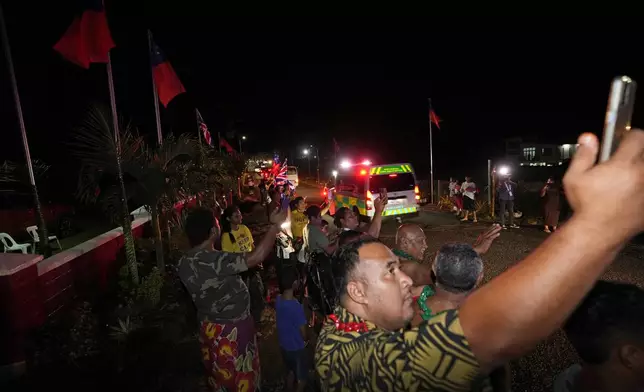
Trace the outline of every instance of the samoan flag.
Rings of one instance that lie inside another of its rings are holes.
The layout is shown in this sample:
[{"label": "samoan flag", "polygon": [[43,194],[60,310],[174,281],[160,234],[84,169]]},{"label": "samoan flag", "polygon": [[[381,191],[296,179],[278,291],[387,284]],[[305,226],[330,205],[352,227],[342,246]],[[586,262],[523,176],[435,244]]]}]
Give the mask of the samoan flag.
[{"label": "samoan flag", "polygon": [[160,101],[166,107],[171,100],[178,95],[186,91],[170,63],[166,58],[157,44],[152,41],[151,63],[153,76]]},{"label": "samoan flag", "polygon": [[211,135],[206,124],[205,123],[198,109],[196,109],[195,108],[198,127],[203,136],[204,139],[209,146],[212,146],[212,140]]},{"label": "samoan flag", "polygon": [[76,16],[64,34],[54,46],[53,48],[62,55],[65,59],[86,69],[88,69],[91,63],[107,63],[109,60],[109,51],[116,46],[111,37],[105,11],[102,0],[83,0],[81,13]]}]

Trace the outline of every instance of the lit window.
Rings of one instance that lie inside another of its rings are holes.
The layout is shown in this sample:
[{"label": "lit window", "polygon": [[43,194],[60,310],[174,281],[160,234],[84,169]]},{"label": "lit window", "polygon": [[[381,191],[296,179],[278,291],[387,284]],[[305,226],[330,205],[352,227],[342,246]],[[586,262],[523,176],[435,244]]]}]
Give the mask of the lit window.
[{"label": "lit window", "polygon": [[523,148],[523,155],[526,160],[531,161],[535,159],[536,153],[536,148],[534,147],[530,147],[528,148]]}]

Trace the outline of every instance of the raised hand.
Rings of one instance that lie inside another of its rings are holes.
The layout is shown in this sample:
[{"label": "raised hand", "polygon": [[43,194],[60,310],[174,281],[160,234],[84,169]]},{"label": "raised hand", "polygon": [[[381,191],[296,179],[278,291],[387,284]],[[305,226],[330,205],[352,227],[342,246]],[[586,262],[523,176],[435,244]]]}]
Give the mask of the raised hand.
[{"label": "raised hand", "polygon": [[475,250],[480,255],[487,253],[487,252],[496,238],[498,238],[502,229],[500,225],[494,223],[491,227],[478,237],[473,246]]}]

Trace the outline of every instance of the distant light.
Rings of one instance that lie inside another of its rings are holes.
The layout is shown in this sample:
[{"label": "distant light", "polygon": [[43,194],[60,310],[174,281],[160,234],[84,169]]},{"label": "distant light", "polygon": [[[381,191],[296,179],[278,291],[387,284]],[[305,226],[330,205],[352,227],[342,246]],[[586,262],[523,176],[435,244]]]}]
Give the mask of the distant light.
[{"label": "distant light", "polygon": [[364,165],[371,165],[371,161],[367,160],[365,160],[361,163]]},{"label": "distant light", "polygon": [[246,136],[242,136],[242,140],[246,140]]},{"label": "distant light", "polygon": [[332,174],[335,178],[336,176],[337,178],[338,172],[337,170],[333,170],[332,173]]},{"label": "distant light", "polygon": [[314,156],[314,158],[317,158],[317,156]]},{"label": "distant light", "polygon": [[510,172],[509,168],[506,166],[504,166],[499,169],[499,174],[504,176],[509,174]]},{"label": "distant light", "polygon": [[397,177],[397,174],[390,174],[389,177],[393,177],[391,178],[396,177]]},{"label": "distant light", "polygon": [[308,155],[309,154],[309,150],[308,149],[304,149],[303,152],[304,155]]},{"label": "distant light", "polygon": [[347,160],[343,160],[340,165],[341,168],[345,168],[345,169],[350,167],[351,166],[351,162]]},{"label": "distant light", "polygon": [[571,147],[571,145],[569,144],[563,144],[562,148],[563,147],[565,149],[567,149]]}]

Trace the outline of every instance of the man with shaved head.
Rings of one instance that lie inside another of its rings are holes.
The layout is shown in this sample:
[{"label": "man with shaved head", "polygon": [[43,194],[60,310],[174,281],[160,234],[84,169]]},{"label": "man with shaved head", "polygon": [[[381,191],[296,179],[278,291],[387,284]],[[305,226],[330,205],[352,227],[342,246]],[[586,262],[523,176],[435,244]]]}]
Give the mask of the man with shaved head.
[{"label": "man with shaved head", "polygon": [[[425,234],[421,227],[415,224],[403,224],[398,229],[396,233],[394,253],[398,256],[401,261],[401,268],[407,275],[411,277],[415,287],[416,286],[432,284],[432,271],[430,265],[423,263],[425,253],[428,247]],[[491,228],[478,237],[473,247],[479,255],[485,254],[489,249],[494,240],[499,237],[501,228],[498,224],[494,224]]]}]

